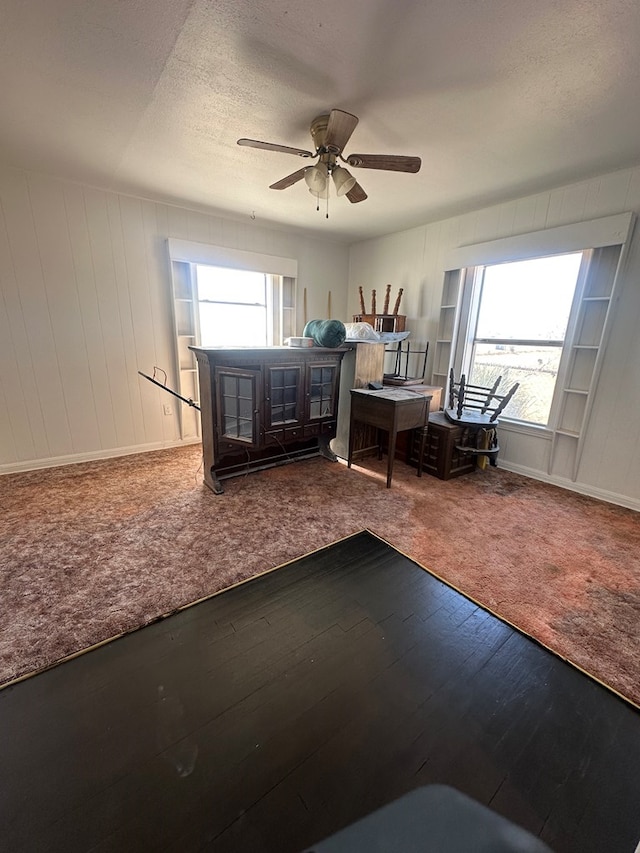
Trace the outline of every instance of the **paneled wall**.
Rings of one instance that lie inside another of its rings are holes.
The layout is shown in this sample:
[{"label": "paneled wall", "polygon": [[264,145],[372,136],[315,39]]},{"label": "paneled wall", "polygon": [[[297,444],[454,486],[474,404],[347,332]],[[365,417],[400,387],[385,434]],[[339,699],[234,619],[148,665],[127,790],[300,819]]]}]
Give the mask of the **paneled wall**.
[{"label": "paneled wall", "polygon": [[[445,267],[445,259],[453,248],[629,211],[640,212],[640,171],[640,167],[620,171],[378,239],[351,246],[348,312],[357,311],[358,286],[362,285],[366,294],[374,287],[380,292],[388,282],[405,288],[402,312],[407,314],[412,338],[434,342]],[[614,309],[613,328],[606,351],[577,481],[547,475],[547,466],[550,441],[515,430],[500,427],[500,465],[545,480],[640,510],[640,285],[640,229],[636,227]],[[426,372],[431,374],[432,352]]]},{"label": "paneled wall", "polygon": [[163,402],[180,403],[138,375],[138,369],[150,374],[155,364],[168,372],[169,386],[176,388],[170,277],[166,240],[167,236],[298,259],[298,334],[302,334],[303,288],[307,289],[308,319],[326,316],[329,289],[335,317],[345,317],[348,247],[262,226],[250,220],[241,222],[156,203],[12,169],[0,171],[0,473],[169,446],[179,442],[177,417],[163,415]]}]

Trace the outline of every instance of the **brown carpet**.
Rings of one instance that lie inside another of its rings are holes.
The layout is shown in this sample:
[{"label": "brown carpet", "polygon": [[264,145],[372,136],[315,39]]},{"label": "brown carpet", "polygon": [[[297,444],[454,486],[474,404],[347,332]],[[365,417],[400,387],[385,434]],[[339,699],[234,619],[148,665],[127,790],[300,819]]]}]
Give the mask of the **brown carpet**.
[{"label": "brown carpet", "polygon": [[391,491],[384,487],[386,462],[368,459],[350,471],[342,464],[316,459],[225,481],[225,495],[217,497],[203,485],[199,445],[159,452],[1,477],[0,482],[1,635],[0,640],[0,683],[33,671],[104,639],[135,628],[184,605],[362,529],[371,530],[445,580],[631,700],[640,705],[640,514],[494,468],[444,483],[397,462]]}]

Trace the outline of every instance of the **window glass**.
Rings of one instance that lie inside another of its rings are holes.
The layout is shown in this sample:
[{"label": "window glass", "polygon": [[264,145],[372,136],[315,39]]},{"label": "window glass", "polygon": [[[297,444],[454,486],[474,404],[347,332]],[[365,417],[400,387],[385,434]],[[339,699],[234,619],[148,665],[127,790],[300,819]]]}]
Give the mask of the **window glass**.
[{"label": "window glass", "polygon": [[197,265],[198,296],[201,301],[227,302],[234,302],[265,305],[265,275],[262,273],[236,269],[225,268],[203,265]]},{"label": "window glass", "polygon": [[567,254],[488,266],[483,268],[476,329],[473,342],[468,382],[490,388],[502,376],[499,393],[506,393],[514,383],[519,382],[519,387],[502,416],[542,425],[548,425],[569,316],[583,253]]},{"label": "window glass", "polygon": [[572,254],[540,258],[485,267],[482,285],[482,293],[476,334],[476,338],[491,338],[519,340],[563,340],[565,334],[578,273],[582,257],[581,252]]},{"label": "window glass", "polygon": [[266,290],[266,277],[263,273],[202,265],[196,265],[200,331],[200,345],[205,347],[256,346],[265,346],[269,344]]}]

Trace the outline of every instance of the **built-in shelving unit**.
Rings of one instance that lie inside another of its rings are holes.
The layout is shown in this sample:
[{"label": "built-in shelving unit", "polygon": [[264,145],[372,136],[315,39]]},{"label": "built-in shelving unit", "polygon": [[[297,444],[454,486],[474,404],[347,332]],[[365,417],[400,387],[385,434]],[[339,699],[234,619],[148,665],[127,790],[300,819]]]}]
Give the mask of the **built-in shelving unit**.
[{"label": "built-in shelving unit", "polygon": [[454,347],[458,329],[459,312],[458,308],[461,294],[462,270],[450,270],[445,273],[442,300],[440,310],[437,334],[435,345],[434,363],[431,382],[432,385],[442,387],[444,401],[447,388],[449,374],[454,352]]},{"label": "built-in shelving unit", "polygon": [[[592,250],[582,281],[578,285],[567,336],[571,343],[567,351],[567,365],[562,367],[558,380],[562,383],[558,403],[558,415],[553,433],[548,472],[560,473],[576,481],[587,425],[591,410],[609,328],[621,254],[621,244]],[[557,472],[558,460],[562,460],[563,471]]]},{"label": "built-in shelving unit", "polygon": [[280,343],[284,342],[287,338],[296,336],[296,279],[289,276],[282,276],[280,280],[280,337],[275,336],[275,340]]},{"label": "built-in shelving unit", "polygon": [[[173,301],[176,347],[176,374],[178,386],[176,390],[181,396],[198,402],[198,384],[197,365],[194,353],[189,348],[199,341],[198,328],[198,313],[190,263],[172,260]],[[181,439],[200,438],[200,418],[197,410],[176,400],[176,406]]]}]

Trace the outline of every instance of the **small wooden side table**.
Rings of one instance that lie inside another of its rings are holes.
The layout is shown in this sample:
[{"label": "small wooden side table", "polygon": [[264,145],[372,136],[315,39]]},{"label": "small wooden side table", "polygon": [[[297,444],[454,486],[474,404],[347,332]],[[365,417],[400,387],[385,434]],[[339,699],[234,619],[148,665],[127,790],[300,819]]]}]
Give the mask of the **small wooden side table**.
[{"label": "small wooden side table", "polygon": [[[354,436],[354,423],[357,421],[388,432],[388,447],[387,488],[391,487],[397,435],[401,430],[420,429],[420,449],[417,476],[422,477],[422,462],[428,425],[430,396],[413,392],[403,388],[384,388],[380,390],[352,389],[348,458],[348,468],[352,463]],[[382,445],[378,439],[378,458],[382,458]]]}]

